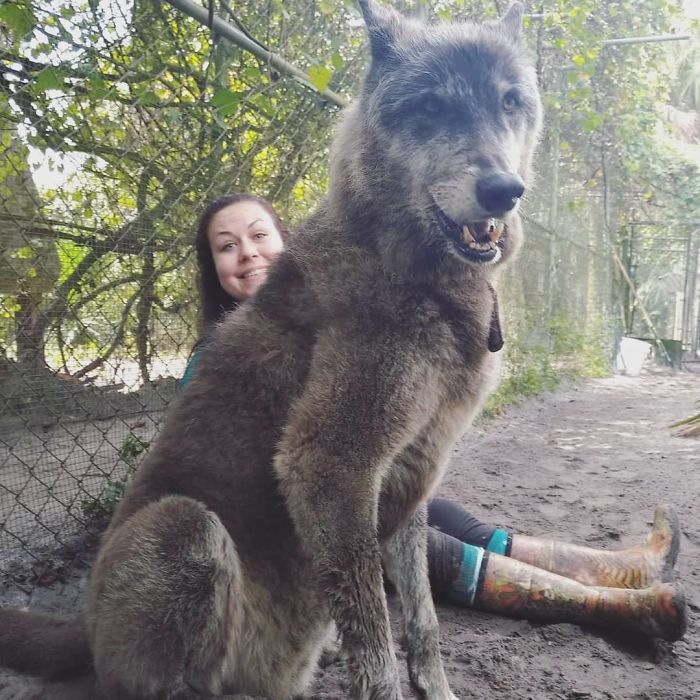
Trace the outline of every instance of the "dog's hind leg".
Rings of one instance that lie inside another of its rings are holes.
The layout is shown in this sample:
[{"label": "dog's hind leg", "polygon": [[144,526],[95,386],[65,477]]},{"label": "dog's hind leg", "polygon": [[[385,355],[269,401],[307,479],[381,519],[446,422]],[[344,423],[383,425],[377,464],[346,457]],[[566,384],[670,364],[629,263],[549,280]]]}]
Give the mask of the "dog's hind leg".
[{"label": "dog's hind leg", "polygon": [[411,517],[403,521],[396,530],[383,544],[383,554],[386,573],[399,594],[405,621],[405,632],[408,655],[409,675],[414,686],[429,700],[457,700],[449,688],[442,664],[439,647],[439,627],[431,594],[427,566],[427,537],[426,510],[423,504]]},{"label": "dog's hind leg", "polygon": [[186,688],[216,695],[223,691],[235,672],[231,658],[240,621],[241,578],[239,561],[233,541],[217,516],[194,499],[171,496],[145,506],[114,531],[103,547],[95,568],[88,598],[88,628],[91,634],[95,668],[102,697],[106,700],[166,700]]}]

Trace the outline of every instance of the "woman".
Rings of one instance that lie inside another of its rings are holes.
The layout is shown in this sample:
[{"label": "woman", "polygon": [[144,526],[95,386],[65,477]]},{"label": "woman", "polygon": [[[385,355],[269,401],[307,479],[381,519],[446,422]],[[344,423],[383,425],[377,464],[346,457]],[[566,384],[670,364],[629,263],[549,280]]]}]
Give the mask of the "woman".
[{"label": "woman", "polygon": [[[643,544],[624,551],[605,551],[516,534],[481,522],[458,505],[440,498],[429,502],[428,568],[434,597],[439,601],[482,608],[523,617],[621,627],[646,635],[678,640],[687,626],[685,601],[681,590],[667,582],[677,558],[680,533],[675,511],[668,505],[656,509],[653,527]],[[202,338],[193,351],[181,384],[186,384],[195,373],[197,351],[211,329],[225,314],[250,298],[266,279],[268,271],[288,239],[288,230],[267,200],[250,194],[231,194],[212,202],[201,215],[195,241],[202,322]]]}]

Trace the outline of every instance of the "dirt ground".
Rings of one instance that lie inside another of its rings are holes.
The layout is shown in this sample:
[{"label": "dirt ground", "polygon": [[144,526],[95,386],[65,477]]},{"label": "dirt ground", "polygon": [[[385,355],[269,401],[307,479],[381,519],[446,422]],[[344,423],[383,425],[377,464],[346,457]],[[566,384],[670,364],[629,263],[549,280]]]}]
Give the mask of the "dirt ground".
[{"label": "dirt ground", "polygon": [[[676,576],[685,587],[690,606],[690,625],[685,639],[674,644],[635,640],[570,624],[538,624],[465,609],[439,607],[443,657],[454,694],[462,700],[694,700],[700,697],[700,440],[676,437],[668,426],[673,420],[689,415],[700,394],[700,375],[650,373],[639,378],[617,377],[593,381],[531,401],[499,418],[478,424],[455,448],[453,460],[439,494],[466,504],[478,516],[512,531],[551,537],[608,549],[622,548],[639,543],[648,530],[656,503],[669,502],[676,506],[684,530]],[[29,603],[36,608],[71,609],[77,605],[84,582],[84,575],[59,589],[37,589]],[[20,684],[8,676],[0,676],[0,700],[68,698],[67,688]],[[341,661],[319,673],[310,700],[335,700],[347,697],[347,674]],[[398,651],[406,698],[415,697],[407,683],[404,652]],[[391,602],[396,639],[400,639],[400,622],[395,600]]]}]

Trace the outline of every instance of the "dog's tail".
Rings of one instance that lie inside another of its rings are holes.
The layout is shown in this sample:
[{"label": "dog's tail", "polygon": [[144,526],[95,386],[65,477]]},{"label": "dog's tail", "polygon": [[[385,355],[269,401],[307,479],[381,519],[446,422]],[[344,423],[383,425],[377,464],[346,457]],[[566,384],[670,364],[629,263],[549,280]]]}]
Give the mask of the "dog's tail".
[{"label": "dog's tail", "polygon": [[0,612],[0,666],[52,680],[71,678],[84,674],[91,668],[92,658],[83,615],[65,616],[3,608]]}]

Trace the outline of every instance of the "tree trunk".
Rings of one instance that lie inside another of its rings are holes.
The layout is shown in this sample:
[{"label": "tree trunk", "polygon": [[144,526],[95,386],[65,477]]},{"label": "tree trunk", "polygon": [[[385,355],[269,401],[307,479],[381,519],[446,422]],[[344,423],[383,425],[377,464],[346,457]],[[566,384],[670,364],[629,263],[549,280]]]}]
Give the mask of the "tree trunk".
[{"label": "tree trunk", "polygon": [[136,310],[137,316],[136,342],[140,372],[144,383],[148,383],[150,379],[149,365],[150,361],[150,337],[149,328],[154,295],[155,274],[154,263],[154,253],[152,247],[147,247],[144,252],[145,257],[140,290],[140,295]]},{"label": "tree trunk", "polygon": [[15,335],[18,364],[23,368],[38,370],[46,368],[44,340],[45,323],[37,300],[25,293],[19,293],[16,298],[19,308],[15,316],[15,325],[16,331]]}]

